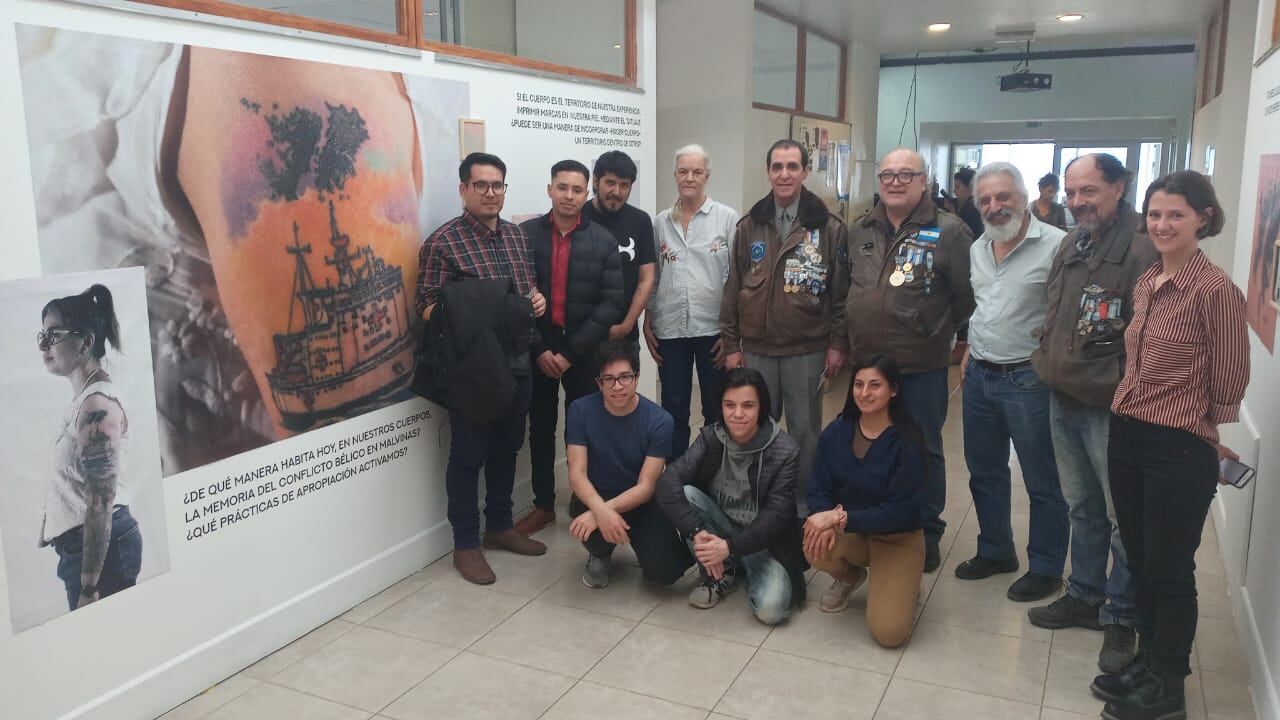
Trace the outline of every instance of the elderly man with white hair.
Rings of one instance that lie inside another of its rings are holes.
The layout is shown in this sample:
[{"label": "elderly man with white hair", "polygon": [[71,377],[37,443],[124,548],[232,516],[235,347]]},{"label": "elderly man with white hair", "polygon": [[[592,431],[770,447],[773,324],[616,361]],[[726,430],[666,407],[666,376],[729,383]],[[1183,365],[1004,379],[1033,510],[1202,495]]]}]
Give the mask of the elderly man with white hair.
[{"label": "elderly man with white hair", "polygon": [[720,419],[720,398],[725,372],[723,366],[724,352],[720,334],[719,313],[739,214],[732,209],[706,196],[706,187],[711,175],[711,158],[700,145],[690,144],[676,150],[673,163],[678,195],[675,205],[660,212],[653,223],[657,257],[657,281],[647,306],[643,328],[647,347],[658,365],[661,384],[661,405],[674,419],[670,461],[683,455],[689,443],[693,367],[697,368],[704,423],[709,426]]},{"label": "elderly man with white hair", "polygon": [[1029,210],[1029,195],[1020,171],[1010,163],[996,162],[982,167],[976,175],[974,195],[985,231],[971,247],[970,269],[976,308],[970,319],[969,346],[963,365],[964,451],[980,530],[975,556],[957,566],[956,576],[969,581],[1019,570],[1011,522],[1010,440],[1016,452],[1031,505],[1027,549],[1029,570],[1011,585],[1006,596],[1013,601],[1032,602],[1053,595],[1061,588],[1069,537],[1068,509],[1059,484],[1049,423],[1050,389],[1037,375],[1029,360],[1039,342],[1033,334],[1042,326],[1047,309],[1047,283],[1051,266],[1065,233],[1038,220]]}]

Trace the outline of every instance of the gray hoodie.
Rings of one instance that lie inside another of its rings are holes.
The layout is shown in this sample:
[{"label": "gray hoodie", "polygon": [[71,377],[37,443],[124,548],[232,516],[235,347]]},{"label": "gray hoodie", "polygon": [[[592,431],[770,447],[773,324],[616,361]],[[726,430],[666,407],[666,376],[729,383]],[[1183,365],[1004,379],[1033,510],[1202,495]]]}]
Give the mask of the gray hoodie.
[{"label": "gray hoodie", "polygon": [[711,496],[730,519],[739,527],[751,524],[756,518],[759,508],[759,498],[753,496],[749,474],[751,464],[762,465],[765,450],[771,445],[780,433],[780,426],[769,417],[767,424],[761,426],[754,437],[744,445],[738,445],[720,423],[713,428],[724,448],[721,465],[710,485]]}]

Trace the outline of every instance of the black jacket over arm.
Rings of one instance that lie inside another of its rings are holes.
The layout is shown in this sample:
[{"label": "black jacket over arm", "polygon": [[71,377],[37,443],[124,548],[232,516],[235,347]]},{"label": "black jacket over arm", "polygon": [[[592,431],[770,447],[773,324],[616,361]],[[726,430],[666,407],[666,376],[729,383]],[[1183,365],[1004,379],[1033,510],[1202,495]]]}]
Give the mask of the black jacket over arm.
[{"label": "black jacket over arm", "polygon": [[[758,513],[754,522],[737,530],[727,540],[732,555],[739,557],[766,550],[788,571],[792,584],[793,601],[802,602],[805,597],[804,573],[809,566],[803,555],[801,527],[796,512],[795,493],[798,471],[799,445],[783,431],[765,450],[761,464],[751,464],[748,474],[751,487],[759,499]],[[710,486],[724,458],[724,445],[716,436],[715,425],[703,427],[687,451],[664,471],[657,484],[655,498],[667,518],[686,539],[702,524],[701,517],[690,505],[684,493],[684,486],[691,485],[708,494]]]},{"label": "black jacket over arm", "polygon": [[534,359],[547,349],[563,354],[574,366],[590,363],[597,347],[608,338],[609,329],[625,317],[623,279],[617,241],[607,229],[584,218],[581,226],[571,234],[565,318],[564,341],[553,341],[554,330],[551,322],[552,230],[551,219],[549,214],[525,221],[520,226],[528,238],[535,269],[537,287],[547,299],[547,310],[537,321],[537,330],[531,348]]}]

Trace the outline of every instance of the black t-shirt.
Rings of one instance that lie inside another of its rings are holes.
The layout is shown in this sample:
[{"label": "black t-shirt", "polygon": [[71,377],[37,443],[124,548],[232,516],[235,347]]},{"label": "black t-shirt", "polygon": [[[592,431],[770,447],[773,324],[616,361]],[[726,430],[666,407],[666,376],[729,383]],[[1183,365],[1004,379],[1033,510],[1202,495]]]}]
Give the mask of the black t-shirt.
[{"label": "black t-shirt", "polygon": [[[641,265],[656,263],[656,252],[654,243],[652,219],[647,213],[629,204],[625,204],[618,213],[609,213],[599,210],[593,199],[584,206],[583,216],[607,228],[618,241],[622,264],[625,304],[624,311],[628,311],[638,283],[639,269]],[[638,322],[629,337],[634,340],[638,337]]]}]

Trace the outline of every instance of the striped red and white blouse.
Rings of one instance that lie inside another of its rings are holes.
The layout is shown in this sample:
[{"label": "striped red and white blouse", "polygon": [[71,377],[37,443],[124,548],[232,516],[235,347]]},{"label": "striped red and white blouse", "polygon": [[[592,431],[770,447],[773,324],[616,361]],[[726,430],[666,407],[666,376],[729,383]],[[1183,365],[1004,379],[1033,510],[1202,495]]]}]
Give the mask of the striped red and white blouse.
[{"label": "striped red and white blouse", "polygon": [[1244,297],[1224,271],[1211,263],[1202,251],[1197,251],[1189,263],[1157,289],[1155,280],[1163,271],[1163,261],[1158,261],[1138,278],[1134,294],[1133,318],[1125,333],[1126,369],[1112,402],[1112,412],[1151,423],[1186,430],[1214,445],[1219,441],[1217,425],[1237,421],[1239,409],[1251,373]]}]

